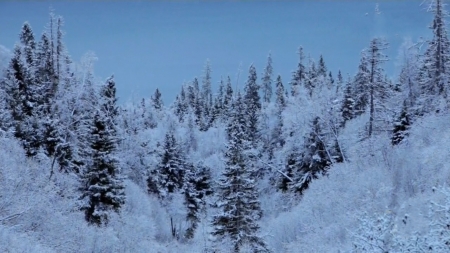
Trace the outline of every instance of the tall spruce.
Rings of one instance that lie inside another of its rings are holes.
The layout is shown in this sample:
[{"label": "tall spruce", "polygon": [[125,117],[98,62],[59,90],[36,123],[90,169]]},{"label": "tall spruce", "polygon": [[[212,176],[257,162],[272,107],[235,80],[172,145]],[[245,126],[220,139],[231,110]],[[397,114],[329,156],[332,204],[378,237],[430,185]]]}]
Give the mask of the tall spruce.
[{"label": "tall spruce", "polygon": [[299,60],[298,66],[296,70],[294,71],[292,75],[292,79],[290,83],[291,87],[291,95],[295,97],[298,93],[300,88],[300,85],[303,85],[304,80],[306,76],[306,69],[303,62],[304,62],[305,57],[303,52],[303,48],[300,46],[298,50]]},{"label": "tall spruce", "polygon": [[251,142],[246,133],[246,109],[244,104],[240,95],[238,94],[232,119],[227,127],[228,142],[225,154],[226,165],[218,184],[217,192],[220,199],[217,207],[223,211],[219,214],[214,216],[212,221],[213,229],[212,235],[218,240],[222,240],[227,237],[231,240],[234,252],[239,253],[244,245],[250,246],[254,252],[268,252],[266,244],[258,234],[260,228],[257,222],[261,217],[262,213],[259,200],[258,192],[251,164],[252,160],[248,158],[247,152],[251,147]]},{"label": "tall spruce", "polygon": [[433,32],[433,38],[428,43],[428,47],[424,55],[424,64],[421,71],[421,80],[422,92],[427,95],[441,95],[445,97],[447,96],[447,86],[449,85],[450,63],[450,40],[449,42],[446,26],[446,18],[448,17],[448,13],[445,9],[445,5],[443,0],[430,0],[429,11],[433,12],[434,18],[430,28]]},{"label": "tall spruce", "polygon": [[118,140],[116,125],[117,115],[117,109],[115,93],[116,91],[115,84],[111,76],[102,88],[100,96],[101,101],[99,110],[95,112],[91,128],[92,130],[90,138],[90,150],[92,153],[92,161],[87,164],[81,177],[82,181],[82,195],[81,199],[85,200],[81,208],[85,213],[85,218],[89,223],[97,225],[107,224],[111,210],[118,212],[125,201],[125,197],[123,179],[118,159],[115,155],[117,150]]},{"label": "tall spruce", "polygon": [[264,72],[262,78],[262,87],[263,99],[263,103],[267,105],[268,104],[270,103],[272,95],[272,74],[273,70],[272,63],[272,58],[270,52],[267,58],[267,64],[264,70]]},{"label": "tall spruce", "polygon": [[245,104],[246,113],[245,113],[247,125],[246,132],[248,139],[255,148],[258,141],[259,133],[258,124],[261,108],[261,101],[259,93],[260,87],[256,82],[257,80],[257,76],[255,67],[252,64],[249,69],[249,75],[246,83],[245,90],[245,94],[243,99],[243,103]]}]

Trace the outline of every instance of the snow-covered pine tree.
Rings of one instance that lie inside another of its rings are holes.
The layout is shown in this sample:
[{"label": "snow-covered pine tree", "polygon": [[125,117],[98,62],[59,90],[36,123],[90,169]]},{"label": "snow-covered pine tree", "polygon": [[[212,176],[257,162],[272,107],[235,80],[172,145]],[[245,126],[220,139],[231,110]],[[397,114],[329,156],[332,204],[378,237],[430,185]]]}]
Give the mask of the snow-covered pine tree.
[{"label": "snow-covered pine tree", "polygon": [[270,103],[272,95],[272,74],[273,70],[272,63],[272,58],[270,52],[267,58],[267,64],[262,77],[262,87],[263,99],[263,103],[267,105],[268,104]]},{"label": "snow-covered pine tree", "polygon": [[246,109],[243,101],[239,93],[238,93],[234,108],[234,113],[227,129],[228,140],[227,149],[225,153],[226,167],[218,183],[217,193],[219,197],[218,207],[222,211],[213,217],[212,223],[213,227],[212,235],[219,241],[229,238],[232,242],[234,252],[239,253],[241,248],[247,245],[251,247],[254,252],[269,252],[263,239],[258,236],[259,226],[257,222],[261,217],[262,213],[260,205],[256,183],[251,163],[253,159],[248,159],[247,151],[251,148],[251,143],[246,133],[246,119],[245,114]]},{"label": "snow-covered pine tree", "polygon": [[392,145],[397,145],[401,142],[402,142],[404,138],[408,135],[408,131],[410,126],[410,122],[407,104],[406,101],[404,101],[402,109],[397,119],[394,123],[393,134],[391,141]]},{"label": "snow-covered pine tree", "polygon": [[232,87],[231,80],[230,76],[228,76],[223,100],[223,117],[226,121],[228,119],[231,114],[233,99],[233,91]]},{"label": "snow-covered pine tree", "polygon": [[292,79],[290,83],[291,87],[291,95],[295,97],[298,93],[299,86],[303,84],[305,77],[306,73],[306,69],[303,63],[305,57],[303,52],[303,48],[300,46],[298,50],[299,57],[299,61],[297,69],[293,72],[292,77]]},{"label": "snow-covered pine tree", "polygon": [[154,95],[151,98],[152,104],[154,109],[159,111],[163,108],[163,104],[162,97],[161,93],[158,88],[155,91]]},{"label": "snow-covered pine tree", "polygon": [[428,10],[434,13],[434,18],[430,28],[433,32],[433,36],[432,40],[428,42],[428,47],[425,52],[423,65],[420,76],[420,82],[423,94],[428,97],[427,101],[431,103],[433,98],[428,96],[440,95],[446,97],[447,97],[449,81],[450,67],[450,43],[447,32],[446,25],[446,18],[448,17],[448,13],[445,9],[445,5],[443,0],[431,0]]},{"label": "snow-covered pine tree", "polygon": [[259,134],[258,123],[260,115],[261,109],[261,105],[259,92],[260,88],[256,82],[257,78],[256,69],[252,64],[249,69],[249,74],[248,79],[246,83],[245,90],[245,94],[243,98],[243,104],[244,102],[246,113],[245,111],[246,123],[246,134],[253,147],[256,147],[257,143],[259,139]]},{"label": "snow-covered pine tree", "polygon": [[337,97],[341,97],[343,85],[343,77],[340,69],[338,72],[336,84],[336,90],[335,92]]},{"label": "snow-covered pine tree", "polygon": [[283,133],[283,112],[286,106],[286,103],[285,92],[281,77],[280,75],[277,76],[276,85],[276,99],[275,103],[276,107],[276,124],[273,130],[273,136],[272,138],[274,142],[275,147],[283,147],[285,142],[282,135]]},{"label": "snow-covered pine tree", "polygon": [[317,69],[317,75],[320,76],[326,77],[327,75],[327,68],[324,60],[323,55],[320,55]]},{"label": "snow-covered pine tree", "polygon": [[355,115],[354,109],[355,107],[355,101],[353,97],[354,93],[353,94],[352,84],[350,80],[350,78],[348,78],[348,80],[345,85],[345,88],[342,103],[341,111],[341,115],[342,121],[341,126],[344,127],[347,121],[353,119]]},{"label": "snow-covered pine tree", "polygon": [[369,117],[368,136],[370,137],[373,133],[376,115],[379,112],[376,107],[383,107],[383,103],[385,102],[386,98],[390,96],[391,91],[387,83],[384,78],[384,71],[381,67],[382,63],[388,60],[387,56],[382,53],[383,50],[387,49],[388,43],[382,39],[374,38],[371,42],[368,50],[369,74],[368,86],[369,110]]},{"label": "snow-covered pine tree", "polygon": [[368,85],[370,78],[369,62],[367,53],[364,49],[361,53],[360,63],[358,67],[358,71],[354,78],[352,86],[352,90],[353,106],[353,116],[357,116],[361,115],[365,113],[369,102],[369,98]]},{"label": "snow-covered pine tree", "polygon": [[189,225],[185,233],[185,239],[192,239],[197,227],[200,220],[200,216],[201,212],[205,212],[206,204],[205,200],[206,196],[212,194],[211,183],[211,174],[209,168],[200,163],[195,165],[190,164],[186,166],[185,174],[185,178],[183,187],[183,191],[185,199],[185,203],[188,209],[186,219],[188,221]]},{"label": "snow-covered pine tree", "polygon": [[168,131],[165,136],[163,147],[163,152],[161,155],[161,160],[157,167],[151,171],[149,176],[147,180],[148,190],[150,194],[156,194],[159,198],[163,199],[169,196],[168,194],[173,193],[178,190],[182,188],[183,184],[184,177],[184,173],[186,164],[185,160],[172,131]]},{"label": "snow-covered pine tree", "polygon": [[85,200],[81,208],[85,213],[85,218],[89,223],[97,225],[107,224],[110,210],[118,212],[125,201],[124,186],[118,159],[115,155],[117,150],[118,139],[116,126],[117,116],[117,109],[115,93],[115,83],[111,76],[102,88],[100,96],[101,100],[100,108],[95,112],[90,139],[90,149],[92,153],[92,161],[87,163],[81,177],[82,183],[81,189],[82,193],[81,199]]},{"label": "snow-covered pine tree", "polygon": [[318,76],[319,76],[316,67],[315,62],[310,56],[309,58],[308,67],[305,73],[305,80],[303,83],[304,88],[305,88],[308,93],[309,97],[312,97],[315,89],[316,89],[317,84],[316,80]]},{"label": "snow-covered pine tree", "polygon": [[296,157],[289,157],[294,161],[288,162],[288,166],[293,167],[292,175],[292,182],[289,183],[289,188],[296,193],[302,194],[309,187],[309,183],[320,175],[326,174],[332,162],[332,158],[325,141],[325,137],[320,124],[320,118],[316,117],[312,122],[312,128],[310,134],[305,139],[303,151],[302,151],[300,156]]}]

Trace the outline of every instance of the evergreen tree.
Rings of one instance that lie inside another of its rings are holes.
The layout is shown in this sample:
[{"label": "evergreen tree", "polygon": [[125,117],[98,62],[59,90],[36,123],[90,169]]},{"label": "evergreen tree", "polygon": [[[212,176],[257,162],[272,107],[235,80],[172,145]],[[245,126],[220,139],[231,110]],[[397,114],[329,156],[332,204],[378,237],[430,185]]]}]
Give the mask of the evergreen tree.
[{"label": "evergreen tree", "polygon": [[403,104],[402,110],[396,122],[394,122],[393,135],[391,141],[393,146],[394,145],[398,145],[408,134],[409,129],[410,125],[410,118],[408,113],[408,109],[405,101]]},{"label": "evergreen tree", "polygon": [[300,87],[303,83],[306,76],[306,69],[303,63],[305,57],[303,52],[303,48],[300,46],[298,50],[299,57],[299,61],[297,69],[293,74],[292,79],[290,83],[291,87],[291,94],[292,96],[296,96]]},{"label": "evergreen tree", "polygon": [[162,96],[158,88],[155,91],[154,95],[151,98],[152,104],[154,109],[159,111],[160,110],[162,109],[163,105]]},{"label": "evergreen tree", "polygon": [[159,198],[163,199],[169,196],[167,194],[173,193],[178,190],[182,188],[184,175],[185,165],[186,164],[180,149],[173,134],[170,130],[165,136],[163,147],[163,152],[161,156],[161,160],[156,169],[151,171],[147,181],[149,193],[156,194]]},{"label": "evergreen tree", "polygon": [[450,42],[448,38],[445,19],[449,16],[445,8],[443,0],[432,0],[430,3],[429,9],[434,13],[434,18],[430,27],[433,32],[433,36],[432,40],[428,42],[428,47],[424,55],[424,64],[421,73],[421,80],[422,92],[427,95],[441,95],[445,97],[447,96],[447,87],[449,82],[450,60]]},{"label": "evergreen tree", "polygon": [[292,171],[292,181],[289,186],[294,192],[301,194],[309,187],[310,182],[321,174],[326,174],[329,168],[332,163],[331,158],[331,154],[328,153],[327,147],[325,141],[325,136],[320,125],[320,120],[317,116],[312,123],[312,129],[309,135],[305,138],[304,149],[300,157],[291,156],[290,159],[293,161],[288,161],[288,165]]},{"label": "evergreen tree", "polygon": [[90,143],[90,150],[92,153],[92,161],[86,164],[82,177],[82,199],[87,199],[81,209],[85,211],[85,218],[89,223],[99,225],[108,223],[108,212],[111,210],[118,212],[125,201],[125,197],[123,179],[119,165],[119,162],[115,155],[119,141],[116,124],[118,114],[115,83],[111,76],[102,88],[100,95],[101,100],[100,105],[100,109],[95,114],[93,121]]},{"label": "evergreen tree", "polygon": [[185,238],[192,239],[194,235],[196,229],[200,220],[200,213],[205,211],[206,204],[205,200],[206,196],[212,194],[211,185],[211,178],[210,169],[206,167],[201,164],[197,164],[196,166],[188,165],[186,169],[185,179],[183,189],[185,199],[185,203],[188,210],[186,220],[190,223],[185,233]]},{"label": "evergreen tree", "polygon": [[326,77],[327,73],[327,67],[326,67],[324,59],[322,55],[320,55],[319,60],[317,72],[317,75],[320,76]]},{"label": "evergreen tree", "polygon": [[276,145],[280,147],[284,146],[285,141],[284,140],[282,136],[283,130],[283,116],[282,114],[286,106],[286,100],[284,96],[285,90],[284,92],[284,87],[280,75],[278,75],[276,82],[276,117],[277,122],[273,131],[273,139]]},{"label": "evergreen tree", "polygon": [[258,122],[260,114],[261,109],[261,105],[259,92],[260,86],[256,83],[257,77],[255,66],[251,65],[249,70],[249,74],[248,79],[246,83],[245,90],[244,102],[246,110],[246,121],[247,123],[246,134],[249,140],[255,148],[258,140],[259,135]]},{"label": "evergreen tree", "polygon": [[349,120],[354,118],[354,106],[355,102],[353,98],[353,93],[352,86],[350,82],[350,80],[348,80],[345,87],[343,100],[342,103],[341,113],[342,119],[342,127],[345,126],[346,122]]},{"label": "evergreen tree", "polygon": [[367,87],[370,79],[370,75],[369,64],[367,57],[368,57],[366,51],[361,52],[361,58],[360,63],[358,67],[358,71],[354,79],[353,84],[353,91],[352,95],[354,102],[353,109],[355,117],[361,115],[366,111],[367,106],[369,103],[368,91]]},{"label": "evergreen tree", "polygon": [[337,77],[336,91],[337,97],[340,97],[342,87],[343,83],[343,79],[341,71],[339,69]]},{"label": "evergreen tree", "polygon": [[368,52],[370,69],[368,93],[370,110],[369,121],[368,136],[370,137],[373,131],[376,111],[375,104],[383,106],[382,105],[385,99],[390,95],[390,91],[388,88],[388,84],[382,78],[384,74],[384,70],[380,67],[382,63],[388,60],[387,57],[381,51],[386,49],[388,44],[384,41],[375,37],[371,42]]},{"label": "evergreen tree", "polygon": [[[207,60],[205,67],[204,74],[202,82],[202,88],[201,95],[204,105],[202,105],[206,108],[211,108],[213,103],[212,98],[212,93],[211,74],[211,68],[209,60]],[[205,110],[206,113],[210,110]]]},{"label": "evergreen tree", "polygon": [[309,58],[309,65],[307,70],[305,74],[305,80],[303,84],[304,87],[308,93],[309,97],[312,97],[315,89],[316,87],[316,78],[318,77],[318,73],[314,62],[313,59]]},{"label": "evergreen tree", "polygon": [[253,178],[253,174],[251,162],[247,156],[247,151],[250,147],[250,143],[246,131],[245,107],[239,94],[238,95],[235,106],[233,117],[227,128],[228,139],[227,150],[225,154],[226,163],[226,167],[218,184],[218,192],[220,199],[218,206],[223,212],[213,217],[212,224],[214,228],[212,233],[217,239],[221,240],[227,237],[231,239],[234,248],[234,252],[238,253],[244,245],[248,245],[253,248],[253,252],[268,252],[266,244],[257,234],[259,230],[259,226],[257,222],[262,215],[255,178]]},{"label": "evergreen tree", "polygon": [[271,54],[269,53],[265,70],[263,74],[262,81],[262,85],[263,101],[265,104],[269,104],[272,96],[272,73],[273,71]]},{"label": "evergreen tree", "polygon": [[231,111],[233,100],[232,102],[233,96],[233,91],[231,82],[231,78],[228,76],[227,78],[227,82],[225,90],[225,92],[223,100],[223,114],[225,119],[228,119],[228,116],[231,115]]},{"label": "evergreen tree", "polygon": [[82,192],[81,199],[86,199],[81,208],[85,213],[85,218],[89,223],[99,225],[108,223],[108,212],[111,210],[118,212],[125,201],[124,187],[119,166],[119,162],[114,155],[116,149],[117,138],[114,131],[109,126],[107,117],[102,115],[105,112],[96,112],[92,128],[92,140],[91,144],[92,158],[92,162],[86,166],[86,170],[83,173],[82,178],[83,184],[81,188]]}]

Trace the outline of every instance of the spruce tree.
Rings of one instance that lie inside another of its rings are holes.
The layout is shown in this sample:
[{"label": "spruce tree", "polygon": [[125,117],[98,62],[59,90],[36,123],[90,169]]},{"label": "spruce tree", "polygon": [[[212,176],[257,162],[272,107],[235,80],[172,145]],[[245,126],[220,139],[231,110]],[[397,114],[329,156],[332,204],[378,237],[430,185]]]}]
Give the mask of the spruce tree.
[{"label": "spruce tree", "polygon": [[305,58],[303,51],[303,48],[300,46],[298,50],[299,57],[299,61],[297,69],[293,72],[292,77],[292,79],[290,83],[291,87],[291,93],[292,97],[297,95],[299,91],[300,85],[302,85],[304,81],[306,73],[306,69],[303,62]]},{"label": "spruce tree", "polygon": [[274,144],[279,147],[280,147],[284,146],[285,140],[284,140],[282,135],[283,131],[283,114],[282,114],[286,106],[286,99],[284,94],[285,92],[281,77],[279,74],[276,81],[276,124],[273,131],[273,136]]},{"label": "spruce tree", "polygon": [[163,105],[162,97],[161,93],[158,88],[155,91],[154,95],[151,98],[152,104],[154,109],[159,111],[160,110],[162,109]]},{"label": "spruce tree", "polygon": [[110,210],[118,212],[125,201],[124,186],[118,159],[115,155],[119,140],[116,125],[118,110],[116,103],[117,100],[115,94],[116,90],[115,83],[112,76],[101,89],[100,98],[100,108],[94,114],[92,127],[91,125],[90,149],[92,156],[92,161],[86,164],[85,168],[82,175],[82,199],[85,199],[85,203],[81,208],[85,213],[85,218],[89,223],[98,225],[107,224]]},{"label": "spruce tree", "polygon": [[163,199],[169,196],[169,194],[173,193],[181,189],[183,185],[185,167],[186,165],[183,155],[180,149],[173,133],[170,131],[166,133],[164,142],[163,147],[163,151],[161,155],[161,160],[155,169],[151,171],[149,176],[147,180],[148,188],[149,193],[156,194],[159,198]]},{"label": "spruce tree", "polygon": [[185,178],[184,182],[183,189],[185,200],[185,204],[188,210],[186,218],[189,224],[188,228],[186,229],[185,236],[186,239],[192,239],[197,227],[200,220],[200,216],[201,212],[205,212],[206,202],[205,200],[206,196],[212,194],[211,185],[211,176],[209,168],[200,163],[196,165],[191,164],[186,166]]},{"label": "spruce tree", "polygon": [[353,119],[355,114],[354,113],[354,109],[355,101],[353,97],[354,94],[352,89],[352,85],[350,81],[351,80],[348,80],[345,86],[344,95],[342,102],[341,114],[342,120],[341,126],[344,127],[347,121]]},{"label": "spruce tree", "polygon": [[383,106],[383,103],[387,97],[391,95],[388,87],[388,83],[383,79],[384,71],[381,67],[382,63],[388,60],[387,56],[382,53],[382,50],[388,49],[387,48],[388,43],[383,40],[378,38],[374,38],[371,42],[370,46],[368,50],[368,58],[370,70],[368,87],[369,107],[369,121],[368,134],[369,138],[372,134],[374,129],[374,123],[376,115],[376,105]]},{"label": "spruce tree", "polygon": [[293,177],[292,175],[293,182],[290,182],[290,188],[295,192],[301,194],[308,188],[311,181],[321,175],[326,174],[331,164],[332,164],[331,155],[328,151],[325,141],[325,136],[322,130],[319,117],[316,117],[312,122],[312,128],[310,134],[305,139],[304,148],[300,156],[289,157],[292,161],[288,161],[288,165],[292,171]]},{"label": "spruce tree", "polygon": [[255,148],[259,137],[258,121],[259,119],[261,109],[261,105],[259,92],[260,86],[256,83],[257,77],[255,66],[251,65],[249,70],[249,74],[248,79],[246,83],[245,90],[245,94],[243,100],[245,105],[246,113],[245,112],[247,125],[246,134],[249,140]]},{"label": "spruce tree", "polygon": [[258,196],[258,192],[251,163],[253,161],[247,157],[247,153],[250,148],[250,141],[246,133],[246,126],[245,107],[239,94],[238,94],[232,119],[227,128],[228,142],[225,154],[226,166],[221,178],[218,183],[218,195],[220,199],[218,206],[223,212],[213,217],[212,224],[214,228],[212,233],[218,240],[222,240],[227,237],[231,239],[234,252],[239,253],[241,248],[245,245],[250,246],[254,252],[269,252],[265,243],[258,235],[259,227],[257,221],[261,218],[262,212]]},{"label": "spruce tree", "polygon": [[397,119],[394,123],[393,134],[391,141],[392,145],[397,145],[402,142],[402,141],[408,134],[409,129],[410,125],[410,119],[406,102],[406,100],[403,104],[402,110]]},{"label": "spruce tree", "polygon": [[228,75],[226,85],[225,92],[223,100],[223,111],[224,119],[228,119],[228,118],[231,114],[232,105],[233,101],[233,91],[231,81],[231,79]]},{"label": "spruce tree", "polygon": [[445,97],[447,96],[447,87],[449,83],[450,65],[450,43],[447,32],[445,19],[448,17],[448,13],[445,9],[445,5],[443,0],[432,0],[430,3],[429,10],[433,12],[434,18],[430,28],[433,32],[433,36],[432,40],[428,42],[428,47],[424,55],[424,64],[421,71],[421,80],[422,92],[427,95],[441,95]]},{"label": "spruce tree", "polygon": [[267,64],[262,77],[262,85],[263,101],[266,105],[270,103],[272,95],[272,74],[273,70],[272,63],[272,58],[270,52],[267,59]]}]

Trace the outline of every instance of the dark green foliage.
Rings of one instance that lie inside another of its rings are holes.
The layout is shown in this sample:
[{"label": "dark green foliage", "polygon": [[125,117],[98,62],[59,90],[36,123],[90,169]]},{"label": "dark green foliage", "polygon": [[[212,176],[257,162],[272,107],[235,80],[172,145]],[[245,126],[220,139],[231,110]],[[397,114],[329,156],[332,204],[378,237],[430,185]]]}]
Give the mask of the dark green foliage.
[{"label": "dark green foliage", "polygon": [[82,147],[84,153],[90,153],[90,160],[84,161],[82,173],[81,177],[82,183],[81,189],[82,193],[81,199],[85,200],[84,204],[81,208],[85,213],[85,218],[89,223],[99,225],[108,223],[109,210],[119,211],[125,200],[124,187],[119,162],[115,156],[117,149],[118,139],[116,126],[117,110],[115,92],[115,83],[112,76],[102,88],[100,94],[100,109],[95,112],[92,123],[90,135],[87,139],[88,147]]},{"label": "dark green foliage", "polygon": [[280,189],[284,190],[288,189],[301,195],[302,195],[309,186],[312,180],[318,178],[319,175],[325,175],[327,172],[332,162],[330,155],[327,150],[326,142],[324,142],[325,138],[320,125],[320,120],[317,116],[312,123],[312,128],[310,134],[305,139],[303,151],[293,151],[291,155],[289,155],[285,174],[289,176],[291,180],[283,176],[280,187]]},{"label": "dark green foliage", "polygon": [[270,103],[272,95],[272,74],[273,70],[272,63],[272,58],[270,53],[267,60],[267,64],[262,77],[262,84],[263,102],[266,104]]},{"label": "dark green foliage", "polygon": [[257,77],[255,66],[251,65],[249,70],[249,74],[247,82],[245,88],[245,94],[243,100],[244,105],[245,103],[245,108],[246,126],[245,133],[248,137],[248,139],[255,147],[259,137],[258,121],[260,115],[261,105],[259,92],[260,86],[256,83]]},{"label": "dark green foliage", "polygon": [[303,52],[303,48],[299,47],[298,51],[299,57],[299,61],[298,66],[295,72],[293,72],[292,79],[290,83],[291,87],[291,94],[292,96],[296,96],[300,87],[300,85],[303,85],[304,80],[306,77],[306,69],[303,63],[305,57]]},{"label": "dark green foliage", "polygon": [[161,110],[163,106],[162,96],[159,90],[160,89],[156,89],[154,94],[151,98],[152,104],[155,110]]},{"label": "dark green foliage", "polygon": [[410,118],[408,113],[408,109],[406,105],[406,102],[404,102],[401,113],[400,114],[397,119],[394,123],[393,134],[391,141],[392,145],[397,145],[402,142],[404,138],[408,136],[408,131],[410,127]]},{"label": "dark green foliage", "polygon": [[159,198],[163,199],[169,195],[167,194],[173,193],[178,190],[182,188],[183,184],[184,175],[185,167],[186,165],[178,145],[172,132],[168,132],[165,137],[163,147],[163,151],[161,156],[161,160],[157,167],[151,171],[149,176],[147,180],[148,188],[149,193],[156,194]]},{"label": "dark green foliage", "polygon": [[346,122],[349,120],[353,119],[355,115],[354,112],[354,106],[355,102],[353,98],[353,96],[352,87],[350,82],[347,82],[345,88],[344,92],[344,96],[342,102],[341,114],[342,118],[342,126],[345,126]]},{"label": "dark green foliage", "polygon": [[108,211],[111,209],[118,212],[125,201],[124,188],[118,165],[118,160],[112,155],[116,148],[115,138],[110,130],[109,125],[103,116],[100,116],[100,112],[96,112],[93,123],[91,148],[92,154],[92,163],[88,164],[81,178],[83,182],[82,189],[82,198],[87,200],[85,204],[81,208],[85,213],[85,218],[89,223],[97,225],[107,224],[108,220]]},{"label": "dark green foliage", "polygon": [[211,178],[210,169],[198,163],[196,166],[191,165],[187,166],[186,171],[183,189],[184,192],[185,202],[188,210],[186,220],[190,223],[185,233],[185,238],[192,239],[194,235],[196,229],[200,220],[200,213],[205,211],[206,204],[205,200],[206,196],[212,194],[211,183]]},{"label": "dark green foliage", "polygon": [[259,227],[256,221],[260,219],[262,212],[258,196],[252,163],[252,159],[248,159],[248,151],[250,147],[249,139],[245,131],[246,127],[245,108],[243,103],[239,94],[238,95],[235,105],[233,117],[227,128],[228,139],[227,150],[225,154],[226,163],[226,167],[218,184],[219,201],[218,206],[222,210],[221,214],[214,216],[212,223],[214,229],[212,233],[217,239],[230,238],[234,246],[234,252],[238,253],[243,245],[248,245],[252,247],[255,252],[268,252],[265,242],[257,235]]}]

